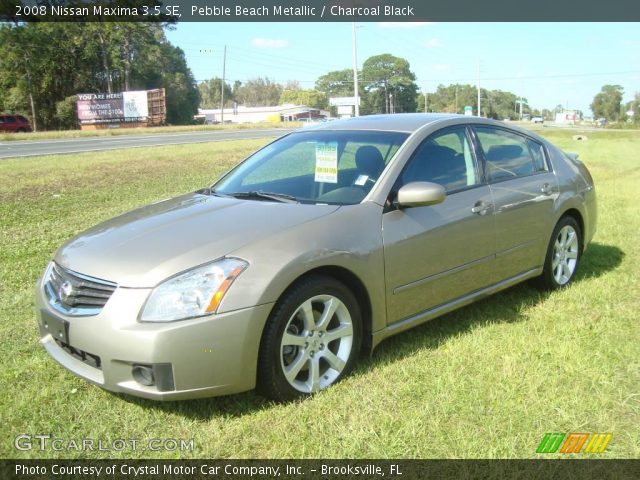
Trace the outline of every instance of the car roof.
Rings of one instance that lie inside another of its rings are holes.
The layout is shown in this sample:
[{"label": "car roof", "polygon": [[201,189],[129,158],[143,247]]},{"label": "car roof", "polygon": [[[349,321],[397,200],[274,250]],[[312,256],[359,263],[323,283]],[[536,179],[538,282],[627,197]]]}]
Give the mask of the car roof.
[{"label": "car roof", "polygon": [[457,114],[445,113],[402,113],[400,114],[383,114],[362,116],[322,123],[305,128],[300,131],[326,131],[349,130],[388,131],[402,132],[411,134],[424,126],[432,123],[448,121],[448,125],[457,124],[463,125],[472,124],[497,127],[510,130],[533,138],[542,143],[549,143],[534,132],[525,129],[518,126],[487,118]]},{"label": "car roof", "polygon": [[412,133],[427,124],[437,121],[449,119],[464,118],[470,118],[463,115],[443,113],[405,113],[399,114],[372,115],[356,117],[324,123],[311,127],[315,130],[365,130],[394,131]]}]

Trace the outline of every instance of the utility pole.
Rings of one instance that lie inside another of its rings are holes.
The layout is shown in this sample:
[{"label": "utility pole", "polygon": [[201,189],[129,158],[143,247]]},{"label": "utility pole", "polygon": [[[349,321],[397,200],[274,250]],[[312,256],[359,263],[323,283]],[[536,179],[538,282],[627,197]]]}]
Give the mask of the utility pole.
[{"label": "utility pole", "polygon": [[28,55],[25,55],[25,65],[27,76],[28,93],[30,104],[32,117],[33,131],[37,133],[37,123],[35,105],[33,97],[32,88],[32,83],[30,67],[29,68],[30,63],[30,59]]},{"label": "utility pole", "polygon": [[478,109],[477,114],[480,118],[481,114],[481,99],[480,78],[480,60],[478,60],[477,69],[477,99]]},{"label": "utility pole", "polygon": [[523,118],[523,106],[524,102],[522,98],[521,97],[520,104],[520,118],[521,122]]},{"label": "utility pole", "polygon": [[387,79],[385,79],[384,87],[385,103],[385,114],[388,114],[389,112],[390,107],[389,106],[389,94],[387,90]]},{"label": "utility pole", "polygon": [[455,113],[458,113],[458,86],[456,83],[455,96]]},{"label": "utility pole", "polygon": [[357,49],[356,46],[356,25],[354,20],[352,23],[352,37],[353,59],[353,67],[354,89],[355,115],[357,118],[359,115],[359,99],[358,76]]},{"label": "utility pole", "polygon": [[225,84],[226,64],[226,45],[224,46],[223,63],[222,79],[221,86],[221,124],[224,124],[224,88]]},{"label": "utility pole", "polygon": [[[525,103],[523,97],[519,97],[519,99],[515,101],[517,106],[519,103],[519,120],[522,120],[523,118],[523,104]],[[516,112],[515,108],[514,107],[514,112]]]}]

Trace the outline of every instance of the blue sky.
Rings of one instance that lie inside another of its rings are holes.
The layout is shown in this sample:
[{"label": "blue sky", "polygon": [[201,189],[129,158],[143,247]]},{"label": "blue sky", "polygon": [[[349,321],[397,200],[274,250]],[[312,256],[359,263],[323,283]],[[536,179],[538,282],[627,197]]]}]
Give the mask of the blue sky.
[{"label": "blue sky", "polygon": [[[640,88],[640,23],[425,23],[413,24],[357,23],[358,60],[360,68],[365,59],[375,54],[388,53],[406,58],[410,63],[422,91],[434,91],[439,83],[476,83],[478,60],[481,66],[481,85],[486,88],[510,91],[525,96],[533,108],[552,108],[560,104],[590,113],[589,105],[603,84],[619,84],[625,88],[624,102],[630,100]],[[264,76],[282,83],[296,79],[303,88],[312,88],[317,77],[329,71],[352,67],[352,23],[193,23],[183,22],[166,34],[169,41],[183,49],[190,67],[198,81],[222,75],[222,46],[227,45],[226,79],[230,82]]]}]

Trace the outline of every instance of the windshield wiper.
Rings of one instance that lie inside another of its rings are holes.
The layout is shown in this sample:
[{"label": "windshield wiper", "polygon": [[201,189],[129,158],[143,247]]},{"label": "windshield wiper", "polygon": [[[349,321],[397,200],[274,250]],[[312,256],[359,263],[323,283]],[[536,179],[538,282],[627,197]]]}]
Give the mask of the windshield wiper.
[{"label": "windshield wiper", "polygon": [[[227,195],[232,197],[246,199],[271,200],[280,202],[285,203],[300,203],[296,197],[289,195],[275,192],[253,191],[243,192],[223,193],[223,195]],[[214,191],[214,195],[219,193]]]}]

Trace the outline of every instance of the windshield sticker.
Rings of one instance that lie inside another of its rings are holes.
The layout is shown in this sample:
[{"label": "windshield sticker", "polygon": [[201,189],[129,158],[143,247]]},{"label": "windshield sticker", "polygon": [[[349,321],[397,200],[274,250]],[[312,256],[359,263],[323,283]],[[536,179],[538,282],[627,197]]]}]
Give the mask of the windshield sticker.
[{"label": "windshield sticker", "polygon": [[337,183],[337,142],[329,142],[325,143],[317,142],[315,153],[316,158],[315,169],[315,182],[330,183]]},{"label": "windshield sticker", "polygon": [[364,186],[369,177],[366,175],[359,175],[356,180],[355,183],[356,186]]}]

